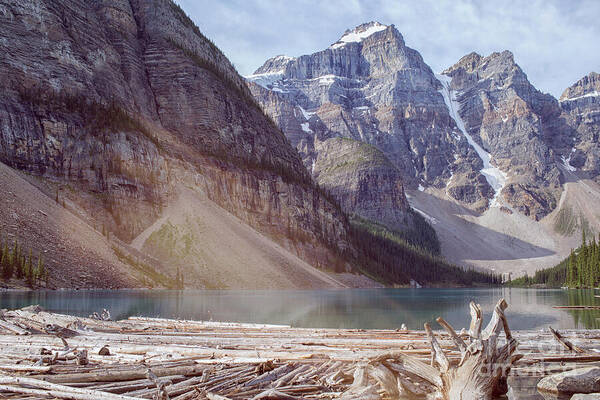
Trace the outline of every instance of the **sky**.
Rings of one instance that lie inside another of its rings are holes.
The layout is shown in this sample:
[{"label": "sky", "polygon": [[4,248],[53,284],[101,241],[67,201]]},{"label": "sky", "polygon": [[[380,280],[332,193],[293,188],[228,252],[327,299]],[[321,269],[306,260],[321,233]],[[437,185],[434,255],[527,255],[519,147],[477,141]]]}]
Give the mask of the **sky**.
[{"label": "sky", "polygon": [[600,0],[400,0],[330,0],[324,1],[296,0],[176,0],[207,37],[211,38],[232,62],[242,75],[249,75],[271,57],[282,54],[295,57],[325,49],[342,35],[346,29],[352,28],[364,22],[377,21],[387,25],[394,24],[404,37],[406,44],[420,52],[424,59],[437,74],[452,65],[465,55],[473,51],[485,56],[495,51],[510,50],[532,83],[540,90],[559,97],[563,90],[592,71],[600,72]]}]

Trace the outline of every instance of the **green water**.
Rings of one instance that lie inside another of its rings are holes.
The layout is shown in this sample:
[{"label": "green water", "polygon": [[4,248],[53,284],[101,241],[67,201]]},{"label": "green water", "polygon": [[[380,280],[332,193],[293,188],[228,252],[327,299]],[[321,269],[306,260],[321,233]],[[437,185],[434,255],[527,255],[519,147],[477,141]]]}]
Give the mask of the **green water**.
[{"label": "green water", "polygon": [[468,305],[472,299],[482,305],[485,314],[488,318],[497,300],[504,297],[510,305],[507,314],[512,330],[546,329],[549,324],[558,329],[575,328],[600,328],[600,310],[562,310],[551,308],[558,305],[600,305],[600,298],[595,298],[592,290],[543,290],[512,288],[498,289],[352,289],[346,290],[216,291],[201,290],[171,291],[121,290],[19,292],[0,292],[0,307],[11,309],[37,304],[50,311],[82,316],[108,309],[115,320],[134,315],[171,318],[286,324],[298,327],[349,328],[399,328],[403,322],[410,329],[422,329],[424,322],[432,322],[441,315],[456,328],[467,327],[470,320]]}]

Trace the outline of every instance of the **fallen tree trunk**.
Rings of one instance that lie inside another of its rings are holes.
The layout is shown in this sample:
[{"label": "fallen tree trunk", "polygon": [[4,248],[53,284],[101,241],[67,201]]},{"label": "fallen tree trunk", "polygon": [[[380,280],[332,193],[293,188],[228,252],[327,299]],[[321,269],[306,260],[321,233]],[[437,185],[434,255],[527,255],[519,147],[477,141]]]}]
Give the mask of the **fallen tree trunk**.
[{"label": "fallen tree trunk", "polygon": [[558,342],[562,345],[568,350],[577,353],[584,353],[585,351],[564,338],[558,331],[549,326],[549,330]]},{"label": "fallen tree trunk", "polygon": [[[32,378],[5,376],[0,374],[0,390],[10,391],[15,393],[32,394],[41,394],[48,395],[63,399],[90,400],[129,400],[134,398],[132,397],[108,393],[94,390],[77,388],[52,383]],[[31,389],[23,386],[33,387],[37,389]]]},{"label": "fallen tree trunk", "polygon": [[[356,398],[352,394],[370,391],[365,390],[376,383],[387,399],[400,399],[413,394],[410,388],[412,381],[406,376],[415,376],[429,384],[433,389],[434,398],[441,400],[490,400],[495,396],[505,394],[508,389],[506,380],[512,366],[522,356],[514,354],[518,344],[511,334],[504,312],[508,305],[503,298],[496,306],[491,320],[485,330],[481,330],[483,317],[481,307],[473,303],[470,304],[472,319],[467,341],[463,340],[450,325],[440,317],[437,321],[447,331],[460,353],[461,358],[458,364],[452,364],[427,322],[425,328],[431,345],[431,366],[402,352],[387,353],[370,360],[369,365],[362,373],[359,386],[353,385],[346,398]],[[501,331],[505,333],[506,343],[499,348],[498,341]],[[370,376],[365,378],[364,371]]]}]

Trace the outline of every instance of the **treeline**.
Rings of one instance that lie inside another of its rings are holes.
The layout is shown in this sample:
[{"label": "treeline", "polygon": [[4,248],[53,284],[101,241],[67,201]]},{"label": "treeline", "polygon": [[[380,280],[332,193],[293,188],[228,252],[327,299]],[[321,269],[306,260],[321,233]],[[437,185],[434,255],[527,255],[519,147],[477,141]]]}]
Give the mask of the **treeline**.
[{"label": "treeline", "polygon": [[472,269],[466,269],[450,264],[440,257],[435,256],[423,248],[410,244],[406,240],[381,226],[365,220],[354,219],[351,223],[351,236],[354,246],[358,251],[358,263],[362,268],[362,272],[388,284],[408,284],[412,279],[422,284],[456,285],[460,286],[483,285],[498,285],[502,282],[498,275],[476,271]]},{"label": "treeline", "polygon": [[591,288],[600,286],[600,235],[597,243],[595,236],[588,242],[586,237],[585,229],[582,233],[582,244],[579,248],[572,250],[570,255],[554,267],[536,271],[533,277],[525,276],[514,280],[510,282],[510,286],[522,286],[541,285],[549,287]]},{"label": "treeline", "polygon": [[413,221],[413,227],[406,232],[405,235],[409,242],[426,250],[434,255],[440,255],[441,251],[441,246],[436,232],[432,225],[420,214],[411,209],[410,211]]},{"label": "treeline", "polygon": [[26,253],[16,238],[11,244],[8,240],[0,239],[0,276],[5,283],[14,278],[20,280],[24,280],[29,287],[39,286],[43,281],[47,286],[49,275],[44,263],[42,255],[40,253],[35,260],[31,249]]}]

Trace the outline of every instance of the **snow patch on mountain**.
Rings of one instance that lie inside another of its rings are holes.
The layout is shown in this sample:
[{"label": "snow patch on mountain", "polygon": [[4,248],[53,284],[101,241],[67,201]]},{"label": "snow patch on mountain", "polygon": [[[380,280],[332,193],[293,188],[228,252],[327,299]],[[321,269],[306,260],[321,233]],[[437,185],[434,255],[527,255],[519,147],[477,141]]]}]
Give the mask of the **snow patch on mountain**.
[{"label": "snow patch on mountain", "polygon": [[298,106],[304,118],[308,121],[315,113],[316,112],[310,112],[306,111],[303,107],[299,106]]},{"label": "snow patch on mountain", "polygon": [[576,150],[575,148],[572,148],[571,152],[569,153],[568,157],[565,157],[563,154],[561,157],[562,162],[564,167],[569,171],[571,172],[575,172],[577,169],[570,164],[571,156]]},{"label": "snow patch on mountain", "polygon": [[245,76],[245,79],[252,82],[257,84],[267,89],[272,90],[274,83],[282,79],[284,71],[281,71],[262,73]]},{"label": "snow patch on mountain", "polygon": [[467,139],[468,143],[472,146],[483,162],[483,167],[480,172],[484,175],[486,179],[495,192],[495,194],[489,206],[499,206],[498,201],[498,197],[507,180],[507,174],[491,164],[491,155],[475,142],[471,135],[468,134],[463,121],[459,113],[460,105],[456,98],[456,92],[450,88],[451,77],[440,74],[436,76],[442,85],[442,89],[439,90],[443,97],[448,109],[450,115],[454,120],[459,129]]},{"label": "snow patch on mountain", "polygon": [[342,47],[349,43],[360,42],[366,38],[377,32],[387,29],[387,26],[376,22],[372,22],[370,23],[361,25],[357,27],[352,30],[348,31],[335,43],[330,46],[330,48],[334,49]]},{"label": "snow patch on mountain", "polygon": [[303,123],[301,123],[301,127],[303,131],[307,133],[311,133],[313,132],[309,127],[309,123],[307,122]]},{"label": "snow patch on mountain", "polygon": [[558,100],[561,102],[574,101],[582,98],[593,97],[600,97],[600,92],[596,91],[595,91],[582,95],[574,97],[562,99],[563,100]]}]

